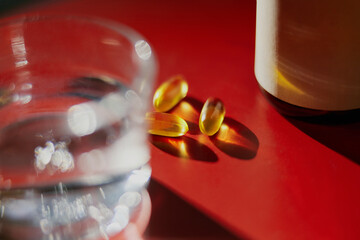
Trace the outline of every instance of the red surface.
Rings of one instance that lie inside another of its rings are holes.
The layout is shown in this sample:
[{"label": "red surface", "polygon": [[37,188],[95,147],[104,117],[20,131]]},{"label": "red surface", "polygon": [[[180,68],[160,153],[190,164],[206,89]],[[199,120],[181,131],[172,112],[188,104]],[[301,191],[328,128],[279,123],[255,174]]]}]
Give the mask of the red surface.
[{"label": "red surface", "polygon": [[[112,1],[78,0],[59,2],[35,11],[42,12],[94,15],[122,22],[134,28],[147,37],[157,53],[160,67],[157,85],[172,75],[181,74],[188,79],[191,111],[190,118],[195,118],[197,109],[210,96],[217,97],[224,102],[227,114],[226,122],[229,127],[227,136],[209,138],[196,131],[196,120],[192,126],[192,130],[182,139],[151,138],[153,177],[159,182],[171,189],[207,215],[239,236],[254,239],[360,239],[360,233],[360,193],[359,189],[360,179],[359,155],[356,149],[359,144],[359,122],[345,124],[312,126],[304,128],[276,112],[259,91],[253,72],[255,29],[255,0],[193,1]],[[346,154],[338,147],[339,139],[343,139],[348,144]],[[337,134],[326,135],[335,129]],[[323,137],[314,137],[315,131]],[[187,219],[178,219],[179,223]]]}]

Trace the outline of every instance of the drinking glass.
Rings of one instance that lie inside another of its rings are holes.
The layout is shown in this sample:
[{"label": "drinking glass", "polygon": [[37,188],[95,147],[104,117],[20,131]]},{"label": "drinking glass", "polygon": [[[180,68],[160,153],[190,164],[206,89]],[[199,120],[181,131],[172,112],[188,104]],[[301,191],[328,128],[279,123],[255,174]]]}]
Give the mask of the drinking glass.
[{"label": "drinking glass", "polygon": [[0,23],[0,203],[0,239],[106,239],[122,231],[136,214],[146,193],[144,189],[151,174],[149,149],[146,140],[147,136],[144,116],[149,104],[149,98],[153,88],[153,82],[156,71],[156,59],[150,46],[142,36],[128,27],[114,22],[88,17],[66,16],[30,16],[14,18]]}]

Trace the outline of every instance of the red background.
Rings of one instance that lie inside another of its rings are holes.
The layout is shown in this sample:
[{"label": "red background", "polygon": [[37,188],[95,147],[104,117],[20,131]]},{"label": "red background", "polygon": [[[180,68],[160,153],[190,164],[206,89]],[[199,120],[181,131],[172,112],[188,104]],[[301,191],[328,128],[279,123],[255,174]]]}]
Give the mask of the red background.
[{"label": "red background", "polygon": [[[265,239],[360,239],[360,192],[359,143],[360,129],[358,121],[320,124],[287,118],[277,112],[260,92],[253,72],[254,56],[256,0],[189,1],[156,1],[76,0],[56,2],[31,9],[31,13],[61,13],[81,15],[93,15],[127,24],[144,35],[158,54],[159,70],[156,86],[175,74],[182,74],[189,82],[189,92],[186,101],[193,109],[189,117],[194,119],[191,130],[184,138],[172,139],[153,137],[149,139],[152,152],[153,179],[165,186],[196,208],[240,238]],[[217,136],[210,138],[199,133],[196,127],[196,113],[209,96],[220,98],[225,104],[227,118],[225,122],[230,129],[225,140]],[[189,221],[180,215],[178,223]],[[154,204],[155,210],[162,207]]]}]

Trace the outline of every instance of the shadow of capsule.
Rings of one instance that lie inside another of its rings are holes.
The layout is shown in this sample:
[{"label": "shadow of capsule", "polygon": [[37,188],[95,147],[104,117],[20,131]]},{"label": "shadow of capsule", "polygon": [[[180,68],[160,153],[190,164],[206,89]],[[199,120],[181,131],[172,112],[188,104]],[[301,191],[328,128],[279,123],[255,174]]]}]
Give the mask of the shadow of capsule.
[{"label": "shadow of capsule", "polygon": [[174,138],[160,136],[150,135],[150,141],[154,146],[167,153],[174,156],[182,158],[195,160],[207,162],[214,162],[218,161],[218,157],[210,148],[203,144],[191,138],[185,136]]},{"label": "shadow of capsule", "polygon": [[169,113],[173,114],[180,117],[186,121],[188,125],[189,129],[188,133],[191,134],[196,135],[201,133],[198,125],[200,114],[203,104],[202,102],[192,97],[187,96],[174,107]]},{"label": "shadow of capsule", "polygon": [[[239,159],[248,160],[253,158],[256,156],[259,146],[259,141],[255,134],[249,129],[237,121],[229,117],[225,117],[224,121],[218,133],[213,136],[209,137],[210,139],[217,148],[226,154]],[[202,134],[198,125],[200,114],[204,103],[193,97],[187,96],[174,107],[169,113],[176,115],[182,118],[187,122],[189,129],[188,133],[194,135]],[[172,155],[176,156],[183,157],[179,151],[172,149],[174,146],[169,147],[164,147],[162,142],[162,150],[166,152],[172,152]],[[186,144],[194,148],[192,145],[201,144],[195,140],[191,139],[192,140],[185,140]],[[201,154],[195,152],[194,156]],[[200,156],[196,157],[202,159],[203,158]],[[187,139],[185,136],[181,139]],[[192,143],[196,142],[196,144]]]},{"label": "shadow of capsule", "polygon": [[223,123],[218,132],[214,135],[210,137],[210,139],[216,147],[228,155],[236,158],[245,160],[249,160],[255,157],[257,153],[259,147],[259,143],[258,139],[254,133],[249,129],[242,124],[235,120],[226,116]]}]

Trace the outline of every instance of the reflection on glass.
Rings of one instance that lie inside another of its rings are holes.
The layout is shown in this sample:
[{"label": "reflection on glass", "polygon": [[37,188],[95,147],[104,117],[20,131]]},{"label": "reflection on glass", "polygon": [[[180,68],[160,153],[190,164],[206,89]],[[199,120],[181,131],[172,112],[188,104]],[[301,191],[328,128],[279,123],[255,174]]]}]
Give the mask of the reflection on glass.
[{"label": "reflection on glass", "polygon": [[101,42],[107,45],[112,45],[116,46],[120,45],[120,43],[117,39],[109,38],[104,38]]},{"label": "reflection on glass", "polygon": [[15,58],[15,66],[17,67],[21,67],[27,65],[28,63],[26,56],[26,51],[24,37],[23,37],[21,32],[15,31],[13,33],[14,36],[11,39],[11,46],[14,58]]},{"label": "reflection on glass", "polygon": [[96,114],[94,110],[88,103],[83,103],[85,104],[81,104],[75,105],[69,108],[68,113],[68,123],[70,128],[75,135],[79,136],[83,136],[91,134],[95,131],[97,127],[97,123]]},{"label": "reflection on glass", "polygon": [[80,136],[90,135],[96,131],[107,125],[110,125],[116,122],[120,121],[127,115],[130,102],[123,97],[121,93],[111,93],[106,95],[98,102],[90,102],[78,104],[70,107],[68,111],[68,124],[71,130],[75,135]]},{"label": "reflection on glass", "polygon": [[100,171],[106,167],[106,163],[105,154],[103,150],[97,149],[90,150],[92,151],[82,153],[78,158],[78,166],[80,171],[92,173],[93,172]]},{"label": "reflection on glass", "polygon": [[37,171],[42,171],[46,168],[48,169],[50,174],[57,171],[66,172],[72,170],[74,167],[74,159],[72,155],[69,151],[66,142],[59,142],[55,143],[48,141],[44,147],[39,146],[34,149],[35,156],[35,167]]},{"label": "reflection on glass", "polygon": [[[102,185],[99,187],[94,186],[80,189],[73,186],[60,183],[52,189],[35,190],[35,189],[20,190],[16,192],[8,193],[7,197],[4,197],[0,203],[0,223],[2,227],[0,238],[5,234],[5,236],[16,239],[97,239],[101,238],[108,239],[113,236],[118,234],[130,224],[135,224],[138,217],[136,213],[145,211],[150,214],[150,206],[148,202],[144,205],[143,201],[149,201],[147,194],[143,189],[147,184],[149,180],[151,171],[149,167],[145,167],[131,173],[125,178],[121,178],[117,181]],[[23,229],[19,231],[16,222],[20,220],[28,224],[28,230]],[[49,143],[47,145],[49,151],[54,150],[56,148]]]},{"label": "reflection on glass", "polygon": [[152,54],[151,48],[147,42],[143,40],[140,40],[135,43],[135,50],[138,55],[141,59],[146,60],[150,59],[150,58]]},{"label": "reflection on glass", "polygon": [[33,88],[33,85],[30,83],[25,83],[21,85],[21,90],[29,90]]},{"label": "reflection on glass", "polygon": [[151,176],[151,172],[152,170],[150,166],[149,165],[145,165],[140,168],[136,170],[133,170],[131,174],[128,177],[124,186],[124,189],[127,191],[132,191],[132,189],[135,189],[140,188],[146,185],[146,184],[149,180]]},{"label": "reflection on glass", "polygon": [[12,97],[12,101],[15,102],[17,102],[21,104],[25,104],[29,103],[32,99],[32,96],[29,94],[14,94]]}]

